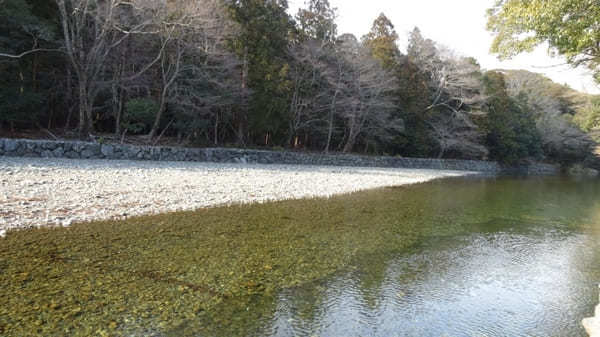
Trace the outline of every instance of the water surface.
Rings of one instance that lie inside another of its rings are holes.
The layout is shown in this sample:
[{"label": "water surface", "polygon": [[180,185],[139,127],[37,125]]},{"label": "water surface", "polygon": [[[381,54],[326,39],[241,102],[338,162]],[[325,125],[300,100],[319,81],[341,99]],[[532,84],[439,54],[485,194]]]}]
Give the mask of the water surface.
[{"label": "water surface", "polygon": [[0,244],[0,335],[13,336],[39,335],[172,336],[434,336],[462,337],[503,336],[585,336],[579,321],[593,312],[600,280],[600,181],[559,178],[469,178],[442,180],[419,185],[375,190],[327,199],[288,201],[260,205],[238,206],[131,219],[126,221],[83,224],[66,229],[46,229],[12,232]]},{"label": "water surface", "polygon": [[[590,315],[597,299],[596,286],[600,281],[600,185],[597,181],[577,180],[565,178],[499,178],[495,179],[458,179],[433,183],[406,190],[398,188],[397,193],[406,193],[406,198],[418,198],[430,214],[424,217],[429,221],[439,221],[439,232],[425,234],[412,246],[399,252],[374,254],[360,257],[346,270],[326,279],[282,291],[276,296],[274,312],[266,317],[258,335],[273,336],[452,336],[460,337],[483,336],[586,336],[580,324],[581,318]],[[398,204],[398,212],[402,211],[403,204]]]}]

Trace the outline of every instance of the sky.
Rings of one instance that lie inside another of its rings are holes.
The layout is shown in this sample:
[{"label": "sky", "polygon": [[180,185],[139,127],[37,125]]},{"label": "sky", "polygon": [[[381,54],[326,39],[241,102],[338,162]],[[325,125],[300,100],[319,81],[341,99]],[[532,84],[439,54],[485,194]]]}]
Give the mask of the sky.
[{"label": "sky", "polygon": [[[495,0],[372,0],[365,1],[350,0],[330,0],[332,7],[338,8],[338,34],[351,33],[359,38],[370,30],[373,21],[383,12],[392,21],[399,36],[399,47],[404,53],[408,39],[408,33],[417,25],[421,31],[422,35],[450,48],[460,55],[475,57],[484,69],[523,69],[544,74],[559,84],[565,83],[577,90],[600,95],[600,86],[595,84],[589,71],[583,68],[574,69],[565,64],[564,58],[548,56],[547,47],[541,46],[533,52],[522,54],[510,60],[501,62],[489,52],[493,37],[486,29],[486,9],[492,7]],[[300,7],[304,6],[304,0],[289,0],[290,12],[295,15]]]}]

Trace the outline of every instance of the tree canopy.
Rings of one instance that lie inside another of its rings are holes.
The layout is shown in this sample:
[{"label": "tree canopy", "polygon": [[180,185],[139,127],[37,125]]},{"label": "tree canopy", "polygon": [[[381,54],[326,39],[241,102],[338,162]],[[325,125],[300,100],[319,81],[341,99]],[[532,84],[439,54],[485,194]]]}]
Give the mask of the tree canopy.
[{"label": "tree canopy", "polygon": [[531,51],[536,47],[546,42],[551,51],[566,57],[569,63],[575,66],[585,65],[595,73],[596,79],[600,82],[600,35],[597,28],[600,23],[600,6],[596,0],[497,0],[495,6],[488,10],[488,29],[496,35],[491,50],[502,58],[509,58],[525,51]]},{"label": "tree canopy", "polygon": [[[409,34],[405,53],[399,47],[401,38],[384,12],[374,18],[370,31],[360,38],[337,30],[337,11],[328,0],[305,0],[305,5],[292,17],[286,0],[52,0],[0,0],[0,135],[13,135],[26,130],[58,133],[62,136],[155,144],[161,141],[191,146],[269,147],[443,158],[492,159],[510,164],[534,158],[566,163],[587,160],[595,144],[588,133],[600,133],[598,99],[555,83],[540,75],[522,71],[486,71],[477,62],[429,39],[416,27]],[[489,27],[497,33],[495,48],[505,58],[546,41],[573,63],[596,67],[598,37],[589,30],[596,26],[597,10],[592,1],[500,0],[490,12]]]}]

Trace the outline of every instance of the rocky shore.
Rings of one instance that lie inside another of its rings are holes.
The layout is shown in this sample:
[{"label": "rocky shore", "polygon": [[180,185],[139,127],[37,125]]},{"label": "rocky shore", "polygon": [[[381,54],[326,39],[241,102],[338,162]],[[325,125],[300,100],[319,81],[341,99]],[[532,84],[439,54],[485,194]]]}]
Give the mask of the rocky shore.
[{"label": "rocky shore", "polygon": [[109,144],[101,142],[59,141],[16,139],[0,139],[0,156],[36,158],[102,159],[131,160],[209,162],[220,163],[241,163],[270,164],[303,165],[400,168],[421,169],[477,171],[492,174],[504,174],[554,175],[560,173],[560,167],[556,165],[537,163],[514,167],[506,167],[491,161],[420,158],[412,158],[393,156],[370,156],[350,154],[335,154],[313,153],[290,151],[274,151],[247,149],[225,148],[194,148],[147,146],[139,146],[124,144]]},{"label": "rocky shore", "polygon": [[595,312],[595,317],[587,318],[583,320],[583,325],[585,328],[590,337],[600,337],[600,304],[596,307]]},{"label": "rocky shore", "polygon": [[192,210],[212,206],[311,197],[323,197],[380,187],[419,183],[438,178],[462,176],[475,173],[467,171],[322,166],[306,165],[278,165],[207,163],[160,161],[96,160],[0,157],[0,235],[11,229],[58,225],[67,226],[75,222],[118,218],[183,210]]}]

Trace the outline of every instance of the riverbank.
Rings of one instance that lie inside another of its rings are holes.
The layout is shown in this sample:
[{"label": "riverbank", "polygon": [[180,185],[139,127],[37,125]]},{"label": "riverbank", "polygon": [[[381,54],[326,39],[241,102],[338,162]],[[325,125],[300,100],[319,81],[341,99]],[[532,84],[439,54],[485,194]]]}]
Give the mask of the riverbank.
[{"label": "riverbank", "polygon": [[[595,317],[587,318],[583,320],[583,324],[586,330],[590,337],[600,337],[600,304],[596,307],[595,312]],[[599,299],[600,301],[600,296]]]},{"label": "riverbank", "polygon": [[490,174],[554,175],[560,173],[560,165],[536,163],[514,167],[506,167],[492,161],[447,159],[413,158],[394,156],[373,156],[336,153],[332,154],[289,151],[281,151],[228,148],[187,148],[179,147],[147,146],[98,142],[82,142],[69,140],[59,141],[19,139],[0,139],[0,156],[43,158],[98,159],[168,161],[179,161],[225,163],[238,163],[304,165],[357,167],[373,167],[473,171],[484,172]]},{"label": "riverbank", "polygon": [[439,178],[476,174],[470,171],[346,167],[299,165],[274,165],[149,161],[53,159],[0,157],[0,231],[23,228],[59,225],[68,226],[75,222],[111,219],[119,219],[135,216],[204,208],[212,206],[330,196],[383,187],[420,183]]}]

